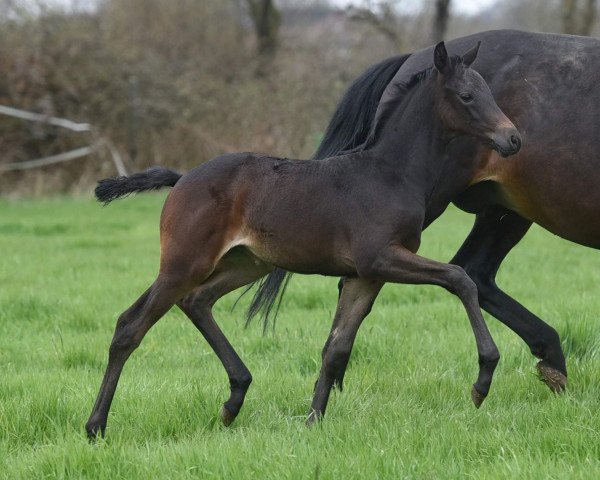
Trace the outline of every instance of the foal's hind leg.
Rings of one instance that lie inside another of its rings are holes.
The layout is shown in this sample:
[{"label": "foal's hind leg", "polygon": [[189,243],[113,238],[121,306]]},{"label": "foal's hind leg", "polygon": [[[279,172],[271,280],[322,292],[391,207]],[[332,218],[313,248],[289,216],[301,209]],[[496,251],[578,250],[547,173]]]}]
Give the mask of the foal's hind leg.
[{"label": "foal's hind leg", "polygon": [[323,416],[325,412],[331,390],[335,381],[341,381],[348,363],[353,345],[360,325],[369,312],[383,284],[382,282],[355,278],[347,278],[343,284],[332,329],[323,350],[321,372],[315,388],[315,392],[307,422],[310,425]]},{"label": "foal's hind leg", "polygon": [[478,216],[471,232],[451,262],[462,267],[477,285],[481,307],[506,325],[524,340],[534,355],[541,359],[537,366],[542,378],[552,391],[559,392],[566,387],[567,375],[564,355],[562,351],[559,336],[555,329],[544,322],[500,289],[495,282],[495,277],[500,265],[510,251],[523,237],[532,223],[513,212],[500,207],[493,207]]},{"label": "foal's hind leg", "polygon": [[175,303],[186,292],[179,282],[174,282],[168,278],[159,275],[153,285],[127,310],[119,317],[109,351],[108,365],[93,409],[86,426],[87,435],[91,438],[96,437],[99,433],[104,436],[109,411],[121,372],[125,363],[131,354],[138,346],[147,332]]},{"label": "foal's hind leg", "polygon": [[215,321],[212,314],[212,307],[217,300],[231,291],[255,281],[271,271],[272,267],[262,263],[258,263],[252,258],[242,252],[236,252],[232,251],[222,259],[213,273],[201,286],[177,303],[181,310],[186,314],[208,342],[222,363],[229,377],[230,389],[230,397],[224,404],[221,411],[222,422],[227,426],[233,422],[242,407],[246,393],[252,380],[251,374]]}]

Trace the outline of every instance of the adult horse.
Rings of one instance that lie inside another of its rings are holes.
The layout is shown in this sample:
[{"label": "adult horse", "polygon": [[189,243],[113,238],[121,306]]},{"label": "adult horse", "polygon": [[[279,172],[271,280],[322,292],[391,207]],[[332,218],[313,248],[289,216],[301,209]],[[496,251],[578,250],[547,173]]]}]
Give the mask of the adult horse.
[{"label": "adult horse", "polygon": [[[558,333],[552,328],[500,289],[494,280],[501,263],[510,251],[523,237],[533,222],[566,239],[594,248],[600,248],[600,139],[598,132],[600,121],[600,41],[593,38],[498,29],[446,42],[450,51],[460,51],[476,39],[482,39],[482,46],[474,66],[488,83],[499,105],[522,133],[524,146],[515,161],[503,162],[495,152],[474,141],[466,141],[453,153],[465,161],[477,161],[480,167],[472,185],[452,200],[459,208],[477,215],[473,229],[451,262],[464,268],[478,286],[480,306],[520,336],[540,361],[537,367],[546,384],[555,392],[565,388],[567,371]],[[401,93],[397,87],[414,72],[430,64],[432,47],[414,53],[392,58],[372,67],[355,81],[338,106],[315,158],[354,148],[369,148],[369,142],[385,124]],[[252,303],[251,315],[262,309],[269,313],[286,274],[277,269],[261,286]]]},{"label": "adult horse", "polygon": [[421,230],[444,210],[452,197],[471,183],[477,164],[459,161],[447,151],[471,136],[494,147],[503,157],[517,152],[521,145],[519,132],[498,107],[482,77],[468,66],[475,60],[479,44],[461,57],[449,57],[442,42],[434,49],[435,66],[412,75],[403,85],[402,99],[369,150],[319,161],[295,161],[246,153],[223,155],[196,168],[184,176],[163,168],[100,182],[95,194],[104,203],[130,193],[168,186],[175,186],[164,205],[161,220],[161,259],[158,277],[146,292],[119,318],[110,348],[107,370],[86,429],[91,438],[104,433],[109,409],[124,364],[149,329],[176,303],[187,315],[218,355],[230,379],[231,394],[220,413],[225,424],[232,423],[240,410],[252,376],[212,318],[212,305],[224,294],[252,282],[278,267],[298,272],[347,277],[334,321],[336,326],[329,341],[308,420],[313,422],[324,414],[332,385],[347,363],[358,328],[385,282],[439,285],[457,295],[463,302],[473,329],[479,356],[479,375],[472,389],[472,399],[477,407],[487,396],[499,355],[479,309],[476,288],[462,268],[418,257]]}]

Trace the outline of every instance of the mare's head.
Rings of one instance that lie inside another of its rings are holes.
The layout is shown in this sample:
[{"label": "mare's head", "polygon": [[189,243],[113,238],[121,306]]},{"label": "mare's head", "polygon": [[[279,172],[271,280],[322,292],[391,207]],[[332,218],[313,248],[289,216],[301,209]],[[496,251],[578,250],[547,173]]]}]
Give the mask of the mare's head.
[{"label": "mare's head", "polygon": [[478,53],[480,42],[462,56],[449,56],[443,41],[435,46],[434,55],[434,66],[437,74],[436,101],[439,115],[445,128],[454,132],[474,136],[490,146],[504,157],[517,153],[521,146],[521,137],[514,125],[500,109],[494,99],[489,87],[480,74],[470,67]]}]

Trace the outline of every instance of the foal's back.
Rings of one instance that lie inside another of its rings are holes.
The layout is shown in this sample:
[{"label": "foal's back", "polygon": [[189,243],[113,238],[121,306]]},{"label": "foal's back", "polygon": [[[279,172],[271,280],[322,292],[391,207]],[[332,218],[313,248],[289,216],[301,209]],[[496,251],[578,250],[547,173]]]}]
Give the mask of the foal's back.
[{"label": "foal's back", "polygon": [[[356,268],[352,259],[357,242],[369,235],[365,228],[369,225],[385,225],[393,229],[393,222],[402,216],[397,202],[392,201],[384,183],[377,181],[377,162],[362,159],[367,153],[328,159],[324,161],[293,160],[245,152],[220,156],[193,169],[177,183],[165,204],[161,221],[161,240],[163,256],[169,257],[162,264],[175,264],[168,246],[177,243],[177,254],[192,252],[192,256],[208,252],[217,260],[234,247],[244,246],[261,261],[297,272],[333,275],[356,275]],[[200,270],[206,270],[212,266],[201,265]]]}]

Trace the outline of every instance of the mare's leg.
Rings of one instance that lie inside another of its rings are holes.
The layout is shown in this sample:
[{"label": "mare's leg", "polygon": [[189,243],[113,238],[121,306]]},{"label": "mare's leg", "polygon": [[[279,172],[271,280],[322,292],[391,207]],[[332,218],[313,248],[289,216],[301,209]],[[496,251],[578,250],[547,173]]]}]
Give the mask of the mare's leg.
[{"label": "mare's leg", "polygon": [[342,379],[349,360],[356,335],[363,320],[368,314],[383,284],[382,282],[357,278],[347,278],[343,284],[332,329],[323,350],[321,372],[315,388],[314,396],[307,421],[309,425],[313,423],[324,415],[331,389],[337,380],[341,389],[341,379]]},{"label": "mare's leg", "polygon": [[127,310],[119,317],[109,351],[108,365],[93,409],[86,426],[87,433],[90,438],[94,438],[99,434],[104,436],[109,411],[121,372],[125,363],[133,351],[137,348],[148,331],[175,303],[180,297],[186,293],[185,286],[169,277],[160,275],[149,289]]},{"label": "mare's leg", "polygon": [[377,254],[377,258],[366,260],[358,270],[361,275],[367,278],[376,278],[386,282],[413,284],[431,284],[441,286],[459,297],[467,312],[476,341],[479,358],[479,374],[471,393],[473,401],[478,408],[489,392],[494,371],[499,360],[499,352],[487,328],[479,307],[477,287],[462,268],[455,265],[446,264],[421,257],[399,246],[390,246]]},{"label": "mare's leg", "polygon": [[257,264],[254,259],[240,252],[231,252],[222,259],[212,275],[201,286],[177,303],[180,309],[187,315],[209,344],[222,363],[228,376],[230,385],[230,397],[224,404],[220,413],[222,421],[226,426],[230,425],[238,414],[243,404],[246,393],[252,380],[251,374],[215,321],[212,312],[212,307],[217,300],[226,294],[238,288],[253,282],[270,272],[273,268],[261,263]]},{"label": "mare's leg", "polygon": [[494,207],[477,216],[473,229],[451,262],[462,267],[477,285],[481,307],[506,325],[524,340],[534,355],[541,359],[537,367],[545,383],[555,392],[562,391],[566,385],[567,375],[564,355],[562,351],[558,333],[552,328],[504,292],[497,287],[495,279],[499,266],[509,252],[523,237],[532,223],[513,212],[499,207]]}]

